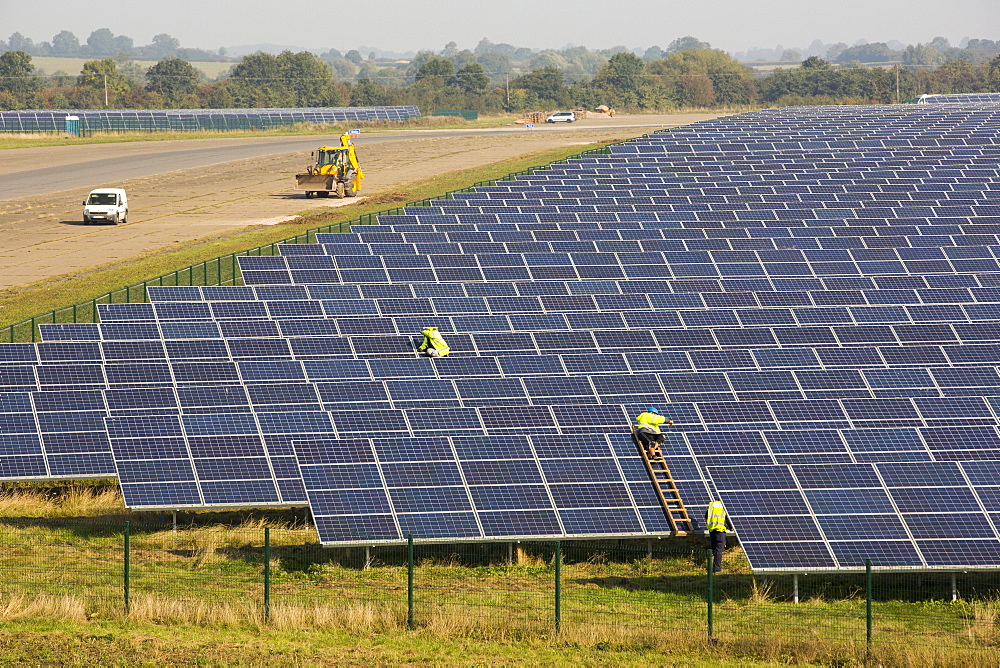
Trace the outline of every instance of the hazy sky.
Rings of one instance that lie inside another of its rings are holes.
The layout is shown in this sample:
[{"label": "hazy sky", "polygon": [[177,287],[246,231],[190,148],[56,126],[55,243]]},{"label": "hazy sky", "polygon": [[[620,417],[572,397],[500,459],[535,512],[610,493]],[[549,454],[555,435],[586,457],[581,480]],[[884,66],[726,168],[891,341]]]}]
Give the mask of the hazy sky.
[{"label": "hazy sky", "polygon": [[964,36],[1000,40],[1000,0],[662,0],[509,0],[505,2],[477,2],[473,0],[392,0],[267,2],[263,0],[166,0],[148,3],[131,0],[49,0],[40,5],[22,0],[0,0],[0,39],[16,31],[36,41],[50,41],[59,30],[71,30],[83,43],[92,31],[101,27],[133,38],[137,45],[147,44],[155,34],[166,33],[180,40],[183,46],[213,50],[221,47],[266,43],[343,51],[361,45],[399,52],[422,49],[441,50],[450,40],[470,50],[483,38],[531,48],[561,48],[572,43],[590,48],[666,46],[675,38],[689,34],[731,53],[755,46],[805,46],[815,38],[827,43],[898,40],[905,43],[927,42],[940,35],[957,44]]}]

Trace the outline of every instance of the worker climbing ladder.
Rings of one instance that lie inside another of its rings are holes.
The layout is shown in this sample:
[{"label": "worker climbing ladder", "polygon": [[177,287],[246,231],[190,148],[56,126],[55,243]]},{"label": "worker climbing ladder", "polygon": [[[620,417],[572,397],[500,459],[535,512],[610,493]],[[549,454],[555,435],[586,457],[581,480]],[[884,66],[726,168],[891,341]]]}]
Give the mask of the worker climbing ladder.
[{"label": "worker climbing ladder", "polygon": [[632,439],[639,451],[661,506],[674,534],[678,536],[683,536],[693,532],[694,527],[685,507],[659,444],[653,443],[646,447],[636,433],[634,425],[632,431]]}]

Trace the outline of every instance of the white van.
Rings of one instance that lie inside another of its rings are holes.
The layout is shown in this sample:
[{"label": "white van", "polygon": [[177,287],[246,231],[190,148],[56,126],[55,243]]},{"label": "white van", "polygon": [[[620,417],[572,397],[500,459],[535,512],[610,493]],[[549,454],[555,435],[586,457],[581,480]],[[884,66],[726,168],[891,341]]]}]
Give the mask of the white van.
[{"label": "white van", "polygon": [[87,224],[96,221],[107,221],[113,223],[127,223],[128,203],[125,190],[118,188],[102,188],[91,191],[84,203],[83,222]]}]

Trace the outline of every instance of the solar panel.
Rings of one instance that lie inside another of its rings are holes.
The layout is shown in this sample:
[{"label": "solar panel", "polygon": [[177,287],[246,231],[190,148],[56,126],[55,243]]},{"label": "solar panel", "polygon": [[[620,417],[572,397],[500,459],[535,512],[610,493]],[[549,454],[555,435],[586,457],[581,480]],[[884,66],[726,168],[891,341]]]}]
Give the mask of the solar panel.
[{"label": "solar panel", "polygon": [[387,107],[348,107],[265,109],[182,109],[152,110],[148,114],[116,110],[33,110],[13,112],[0,112],[0,132],[65,132],[65,119],[68,113],[78,117],[82,129],[93,131],[118,131],[131,130],[154,131],[189,131],[205,129],[227,130],[259,128],[297,123],[306,121],[327,124],[347,121],[402,120],[420,115],[416,106],[391,106]]},{"label": "solar panel", "polygon": [[1000,461],[931,462],[927,461],[817,465],[743,466],[710,466],[710,475],[740,537],[741,545],[756,572],[864,571],[867,558],[875,569],[909,568],[928,569],[994,569],[1000,567],[1000,534],[992,511],[998,488],[996,475]]},{"label": "solar panel", "polygon": [[410,535],[420,542],[537,539],[557,537],[582,538],[597,536],[632,537],[664,533],[670,529],[649,492],[645,471],[634,465],[634,449],[599,435],[539,436],[439,437],[403,441],[390,439],[316,440],[294,441],[294,447],[322,544],[329,545],[404,543]]}]

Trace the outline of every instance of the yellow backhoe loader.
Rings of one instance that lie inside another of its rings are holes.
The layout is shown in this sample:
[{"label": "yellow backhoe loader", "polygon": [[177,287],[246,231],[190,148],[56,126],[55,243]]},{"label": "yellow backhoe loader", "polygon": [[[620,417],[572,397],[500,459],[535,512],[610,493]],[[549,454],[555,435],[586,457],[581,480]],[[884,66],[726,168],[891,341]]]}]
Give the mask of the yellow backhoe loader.
[{"label": "yellow backhoe loader", "polygon": [[359,165],[355,149],[348,134],[341,136],[341,146],[335,147],[323,146],[313,153],[315,163],[309,166],[306,173],[296,175],[296,190],[305,191],[305,197],[310,198],[314,195],[327,198],[332,192],[338,198],[355,196],[360,190],[364,174]]}]

